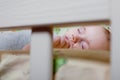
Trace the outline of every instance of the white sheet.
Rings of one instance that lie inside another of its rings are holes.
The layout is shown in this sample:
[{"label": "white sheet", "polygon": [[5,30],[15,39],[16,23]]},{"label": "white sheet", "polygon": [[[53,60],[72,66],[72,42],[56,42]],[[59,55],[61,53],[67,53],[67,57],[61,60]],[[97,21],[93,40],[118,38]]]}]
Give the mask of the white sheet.
[{"label": "white sheet", "polygon": [[28,55],[16,55],[18,56],[14,55],[2,55],[2,57],[0,65],[0,80],[30,80],[29,77],[29,70],[30,60]]}]

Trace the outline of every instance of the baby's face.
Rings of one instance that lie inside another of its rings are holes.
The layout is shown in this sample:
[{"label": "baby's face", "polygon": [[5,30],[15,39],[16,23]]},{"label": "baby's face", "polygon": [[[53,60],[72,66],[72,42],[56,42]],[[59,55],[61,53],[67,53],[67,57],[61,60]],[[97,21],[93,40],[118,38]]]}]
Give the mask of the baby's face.
[{"label": "baby's face", "polygon": [[102,27],[100,26],[101,27],[97,26],[90,26],[92,27],[88,26],[90,27],[81,27],[69,30],[65,35],[70,42],[71,42],[71,47],[70,45],[71,48],[86,49],[91,49],[94,50],[92,49],[97,50],[109,50],[110,48],[110,41],[108,39],[108,34],[106,30]]}]

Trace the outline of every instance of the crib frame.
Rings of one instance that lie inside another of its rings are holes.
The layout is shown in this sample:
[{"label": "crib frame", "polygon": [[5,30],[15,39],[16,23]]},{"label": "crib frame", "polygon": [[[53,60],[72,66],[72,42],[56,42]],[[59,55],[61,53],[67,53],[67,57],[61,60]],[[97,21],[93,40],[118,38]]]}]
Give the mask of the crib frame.
[{"label": "crib frame", "polygon": [[[119,63],[120,59],[119,56],[120,48],[119,50],[120,45],[119,41],[120,39],[119,30],[120,22],[119,24],[120,18],[119,20],[120,14],[119,5],[120,1],[118,0],[83,0],[85,1],[79,0],[75,0],[77,1],[71,0],[62,0],[58,1],[58,0],[55,1],[29,0],[24,1],[24,2],[16,0],[1,0],[0,3],[1,6],[0,7],[0,30],[20,29],[22,29],[31,28],[33,31],[31,39],[32,39],[32,45],[30,53],[32,55],[31,58],[31,63],[33,63],[36,56],[38,56],[37,59],[41,60],[45,60],[41,57],[47,58],[50,60],[52,59],[52,56],[50,56],[52,52],[52,44],[50,43],[51,41],[44,41],[43,39],[45,39],[47,39],[51,40],[51,37],[52,33],[51,33],[53,24],[54,25],[65,25],[73,23],[79,23],[83,25],[90,24],[102,23],[102,22],[106,23],[110,22],[112,29],[112,40],[111,45],[112,43],[111,50],[111,65],[112,63],[111,72],[111,79],[114,80],[119,80],[120,78],[119,73],[120,75],[120,68],[119,70],[120,65]],[[31,71],[31,80],[52,80],[51,69],[52,66],[49,64],[47,65],[51,66],[48,71],[44,71],[43,68],[39,67],[37,67],[37,70],[34,65],[39,66],[42,65],[42,67],[47,68],[45,63],[40,62],[39,64],[35,63],[31,68],[31,70],[35,69],[35,70],[36,71]],[[36,43],[39,43],[39,39],[43,43],[49,43],[43,48],[45,49],[40,49],[37,47],[42,47],[42,45]],[[47,55],[47,57],[43,54],[39,55],[34,54],[34,53],[38,53],[39,54],[39,52],[49,53],[49,55]],[[43,38],[42,41],[38,36],[42,37]],[[45,36],[43,36],[41,34],[42,32]],[[47,62],[49,63],[53,62],[51,61]],[[42,70],[41,72],[38,70]],[[34,40],[38,39],[37,41]],[[36,44],[38,45],[33,45]],[[41,59],[38,58],[40,57]],[[46,33],[47,31],[47,35]]]}]

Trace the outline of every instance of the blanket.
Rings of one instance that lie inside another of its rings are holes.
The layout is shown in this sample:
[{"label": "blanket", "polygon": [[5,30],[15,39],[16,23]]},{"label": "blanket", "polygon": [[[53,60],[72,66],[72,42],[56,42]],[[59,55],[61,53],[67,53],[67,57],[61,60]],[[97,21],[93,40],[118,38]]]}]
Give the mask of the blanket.
[{"label": "blanket", "polygon": [[7,54],[1,56],[0,71],[0,77],[1,79],[0,80],[30,80],[29,77],[29,71],[30,73],[29,67],[30,63],[30,59],[28,55],[5,55]]}]

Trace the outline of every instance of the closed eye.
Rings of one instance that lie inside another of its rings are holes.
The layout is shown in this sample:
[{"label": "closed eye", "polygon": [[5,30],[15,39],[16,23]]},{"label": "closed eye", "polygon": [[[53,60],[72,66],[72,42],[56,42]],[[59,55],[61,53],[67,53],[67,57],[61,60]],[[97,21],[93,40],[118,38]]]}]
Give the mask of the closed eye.
[{"label": "closed eye", "polygon": [[84,49],[88,49],[89,47],[88,43],[85,41],[81,41],[80,44],[81,48]]}]

